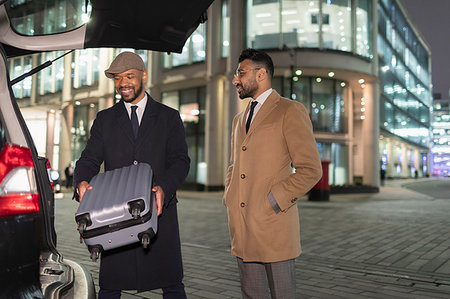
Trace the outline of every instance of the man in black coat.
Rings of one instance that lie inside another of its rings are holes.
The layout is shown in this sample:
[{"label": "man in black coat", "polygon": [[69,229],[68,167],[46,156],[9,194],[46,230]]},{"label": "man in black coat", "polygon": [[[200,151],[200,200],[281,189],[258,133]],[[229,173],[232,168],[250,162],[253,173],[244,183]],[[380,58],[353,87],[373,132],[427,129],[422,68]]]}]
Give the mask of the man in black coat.
[{"label": "man in black coat", "polygon": [[103,252],[101,257],[99,298],[120,298],[121,290],[134,290],[143,291],[162,288],[164,298],[186,298],[182,282],[183,272],[177,212],[176,190],[188,174],[190,162],[188,155],[183,123],[177,111],[153,100],[144,90],[147,74],[145,66],[141,58],[133,52],[123,52],[117,56],[105,73],[108,78],[114,79],[116,91],[121,95],[122,100],[113,106],[98,113],[91,129],[91,135],[84,150],[76,164],[74,176],[74,185],[81,201],[86,190],[93,189],[89,182],[92,177],[98,173],[102,162],[106,171],[142,162],[150,164],[153,170],[158,213],[158,232],[151,242],[148,250],[144,250],[139,243]]}]

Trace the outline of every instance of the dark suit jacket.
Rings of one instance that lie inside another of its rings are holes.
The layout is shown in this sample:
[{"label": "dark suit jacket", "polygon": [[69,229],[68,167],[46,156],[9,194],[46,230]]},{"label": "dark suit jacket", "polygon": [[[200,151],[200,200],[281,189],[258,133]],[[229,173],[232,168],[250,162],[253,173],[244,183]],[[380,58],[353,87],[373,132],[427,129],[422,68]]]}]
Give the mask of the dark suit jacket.
[{"label": "dark suit jacket", "polygon": [[149,163],[153,169],[155,185],[161,186],[165,194],[165,200],[163,214],[159,217],[157,235],[150,243],[149,250],[144,250],[139,243],[104,252],[102,256],[100,270],[100,287],[107,289],[123,289],[148,290],[172,285],[181,281],[183,275],[175,193],[177,188],[188,174],[190,162],[187,152],[184,128],[179,112],[155,101],[147,93],[148,99],[145,111],[139,128],[138,137],[134,138],[130,120],[123,102],[119,102],[110,108],[99,112],[91,129],[91,135],[84,150],[76,164],[74,176],[74,186],[83,181],[88,181],[99,172],[100,166],[103,162],[106,171],[130,165],[135,161]]}]

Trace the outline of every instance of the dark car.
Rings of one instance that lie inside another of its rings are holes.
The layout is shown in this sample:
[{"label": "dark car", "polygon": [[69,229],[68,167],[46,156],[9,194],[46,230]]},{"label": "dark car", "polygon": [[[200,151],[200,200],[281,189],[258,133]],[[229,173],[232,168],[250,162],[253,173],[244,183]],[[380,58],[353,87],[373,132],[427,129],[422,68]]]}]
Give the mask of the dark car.
[{"label": "dark car", "polygon": [[[185,1],[181,0],[168,1],[78,0],[43,0],[39,1],[23,0],[0,0],[0,298],[95,298],[95,290],[91,276],[82,265],[62,257],[56,248],[57,238],[54,227],[54,195],[47,171],[48,167],[48,160],[38,156],[34,143],[13,94],[12,86],[25,77],[52,63],[48,62],[40,68],[18,78],[9,78],[8,59],[14,57],[35,52],[103,47],[122,47],[180,53],[187,39],[200,23],[205,21],[206,10],[214,0]],[[63,6],[67,14],[56,17],[58,9]],[[54,22],[44,27],[43,20],[48,18]]]}]

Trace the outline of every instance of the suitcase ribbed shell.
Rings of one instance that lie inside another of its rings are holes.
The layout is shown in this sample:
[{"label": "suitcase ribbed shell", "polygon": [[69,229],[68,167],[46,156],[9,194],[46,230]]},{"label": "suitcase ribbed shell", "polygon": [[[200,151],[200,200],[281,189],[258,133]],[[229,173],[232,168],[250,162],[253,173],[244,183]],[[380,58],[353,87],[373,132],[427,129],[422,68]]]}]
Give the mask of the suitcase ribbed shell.
[{"label": "suitcase ribbed shell", "polygon": [[[105,250],[112,249],[139,241],[138,235],[152,228],[155,234],[157,230],[157,217],[156,204],[151,192],[153,173],[151,167],[145,163],[138,163],[96,175],[90,182],[93,188],[85,193],[75,216],[77,223],[81,219],[89,219],[88,224],[83,235],[86,245],[93,246],[99,245]],[[142,211],[136,225],[128,225],[135,221],[131,213],[129,203],[140,199],[145,205]],[[98,230],[103,233],[97,235]],[[151,212],[151,216],[147,214]],[[96,233],[94,237],[92,233]]]}]

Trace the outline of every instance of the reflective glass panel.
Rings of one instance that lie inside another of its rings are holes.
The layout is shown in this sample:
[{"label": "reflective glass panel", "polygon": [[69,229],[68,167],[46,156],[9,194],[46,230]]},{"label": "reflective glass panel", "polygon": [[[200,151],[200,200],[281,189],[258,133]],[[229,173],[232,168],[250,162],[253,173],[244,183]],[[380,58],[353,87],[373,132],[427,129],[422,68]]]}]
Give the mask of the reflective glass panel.
[{"label": "reflective glass panel", "polygon": [[362,56],[373,58],[372,51],[372,0],[357,0],[358,6],[356,12],[356,53]]},{"label": "reflective glass panel", "polygon": [[351,51],[351,0],[322,0],[322,31],[323,47],[325,48],[346,51]]},{"label": "reflective glass panel", "polygon": [[88,1],[82,0],[47,0],[37,1],[11,0],[6,2],[6,9],[13,29],[20,34],[25,35],[46,35],[65,32],[72,30],[81,26],[88,21],[91,11],[91,7]]},{"label": "reflective glass panel", "polygon": [[228,0],[222,0],[222,11],[221,32],[221,57],[228,57],[229,52],[230,26],[230,19],[228,7]]}]

